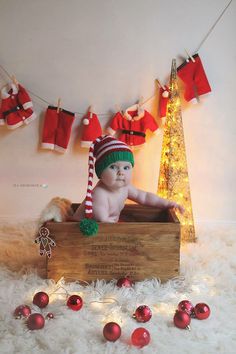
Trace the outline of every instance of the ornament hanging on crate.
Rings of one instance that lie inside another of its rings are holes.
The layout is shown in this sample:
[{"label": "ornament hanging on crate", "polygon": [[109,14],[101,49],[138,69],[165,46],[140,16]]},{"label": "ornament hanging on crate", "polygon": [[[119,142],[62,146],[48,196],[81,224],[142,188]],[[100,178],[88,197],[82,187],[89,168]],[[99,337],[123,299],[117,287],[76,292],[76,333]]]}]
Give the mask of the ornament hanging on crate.
[{"label": "ornament hanging on crate", "polygon": [[55,247],[56,245],[55,241],[51,238],[49,236],[50,234],[49,229],[44,226],[41,226],[38,232],[39,236],[35,239],[35,243],[39,244],[40,245],[39,250],[39,254],[42,256],[46,255],[49,259],[51,257],[52,251],[51,252],[51,247]]}]

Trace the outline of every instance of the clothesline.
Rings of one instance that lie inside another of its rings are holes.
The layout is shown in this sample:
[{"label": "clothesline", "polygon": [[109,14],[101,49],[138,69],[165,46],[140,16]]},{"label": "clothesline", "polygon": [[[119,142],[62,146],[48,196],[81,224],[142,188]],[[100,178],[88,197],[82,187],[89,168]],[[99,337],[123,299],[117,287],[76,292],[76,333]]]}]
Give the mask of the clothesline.
[{"label": "clothesline", "polygon": [[[33,96],[37,98],[48,105],[52,105],[52,103],[43,98],[31,91],[32,90],[27,89],[28,92]],[[144,100],[142,98],[142,103],[141,101],[140,106],[142,106],[146,104],[149,101],[155,97],[155,94],[151,95],[151,96]],[[0,64],[0,67],[11,80],[12,80],[12,77],[8,71]],[[97,115],[102,116],[108,116],[111,114],[109,113],[96,113]],[[86,112],[73,112],[78,115],[82,115],[82,116],[86,114]]]},{"label": "clothesline", "polygon": [[[202,40],[197,48],[194,53],[197,53],[205,42],[214,29],[217,24],[218,24],[220,20],[223,16],[226,11],[231,4],[233,0],[230,0],[218,17],[214,23],[210,28],[207,33]],[[51,102],[48,101],[42,97],[36,94],[27,88],[28,92],[33,96],[37,98],[48,105],[51,105]],[[157,95],[154,94],[148,98],[144,100],[140,103],[140,106],[144,105],[151,100]],[[12,80],[12,76],[0,63],[0,67],[11,80]],[[97,115],[102,116],[108,116],[111,114],[107,112],[102,112],[104,113],[97,113]],[[80,115],[82,116],[86,114],[86,112],[74,112],[75,114]]]},{"label": "clothesline", "polygon": [[230,0],[230,1],[223,10],[218,17],[207,33],[195,51],[196,54],[200,49],[209,36],[212,32],[215,27],[218,23],[228,8],[232,2],[234,0]]}]

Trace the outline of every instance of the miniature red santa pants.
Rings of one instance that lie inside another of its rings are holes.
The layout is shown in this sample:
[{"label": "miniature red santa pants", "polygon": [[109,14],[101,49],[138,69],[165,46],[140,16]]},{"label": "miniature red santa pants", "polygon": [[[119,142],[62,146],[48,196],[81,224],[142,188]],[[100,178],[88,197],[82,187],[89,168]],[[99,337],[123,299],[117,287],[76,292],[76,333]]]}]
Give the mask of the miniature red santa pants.
[{"label": "miniature red santa pants", "polygon": [[185,90],[184,97],[186,101],[190,101],[194,99],[198,96],[211,92],[211,88],[210,86],[206,75],[200,58],[198,54],[196,54],[192,56],[195,60],[195,62],[194,63],[191,59],[189,62],[186,62],[181,65],[177,68],[177,73],[180,79],[184,82],[185,86]]},{"label": "miniature red santa pants", "polygon": [[43,131],[42,136],[42,142],[41,146],[46,149],[55,150],[62,153],[66,151],[70,137],[72,125],[75,117],[73,113],[63,109],[61,109],[57,113],[57,107],[48,106],[45,116]]}]

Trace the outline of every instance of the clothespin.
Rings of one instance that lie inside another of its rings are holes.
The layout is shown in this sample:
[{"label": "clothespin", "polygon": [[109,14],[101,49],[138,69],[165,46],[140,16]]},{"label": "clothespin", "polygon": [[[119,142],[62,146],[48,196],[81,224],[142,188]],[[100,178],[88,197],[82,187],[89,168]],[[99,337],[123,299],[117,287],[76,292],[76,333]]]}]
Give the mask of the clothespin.
[{"label": "clothespin", "polygon": [[122,110],[120,105],[116,103],[115,106],[116,113],[117,112],[121,112],[122,114]]},{"label": "clothespin", "polygon": [[18,88],[19,83],[18,82],[15,76],[16,75],[12,75],[12,79],[13,85],[14,83],[17,88]]},{"label": "clothespin", "polygon": [[59,112],[61,108],[60,109],[61,105],[61,98],[58,98],[57,107],[57,113],[59,113]]},{"label": "clothespin", "polygon": [[89,119],[90,117],[91,119],[94,112],[94,108],[93,105],[90,105],[88,111],[89,115]]},{"label": "clothespin", "polygon": [[144,103],[144,98],[142,95],[139,99],[138,104],[139,107],[141,108],[141,107]]},{"label": "clothespin", "polygon": [[138,104],[138,115],[142,114],[144,111],[144,107],[142,107],[147,101],[147,100],[145,101],[143,96],[142,95],[139,99]]},{"label": "clothespin", "polygon": [[93,107],[91,104],[88,108],[87,114],[85,116],[82,120],[84,126],[85,125],[89,125],[90,121],[91,118],[92,120],[94,111],[93,108]]},{"label": "clothespin", "polygon": [[161,89],[165,90],[165,88],[157,78],[155,80],[159,87],[159,88],[163,88]]},{"label": "clothespin", "polygon": [[189,58],[193,61],[191,62],[195,62],[195,58],[194,60],[193,55],[192,57],[186,49],[185,50],[185,51],[188,57],[186,60],[188,62],[189,62],[188,58]]},{"label": "clothespin", "polygon": [[4,85],[0,87],[0,92],[5,88],[9,87],[8,86],[8,84],[4,84]]}]

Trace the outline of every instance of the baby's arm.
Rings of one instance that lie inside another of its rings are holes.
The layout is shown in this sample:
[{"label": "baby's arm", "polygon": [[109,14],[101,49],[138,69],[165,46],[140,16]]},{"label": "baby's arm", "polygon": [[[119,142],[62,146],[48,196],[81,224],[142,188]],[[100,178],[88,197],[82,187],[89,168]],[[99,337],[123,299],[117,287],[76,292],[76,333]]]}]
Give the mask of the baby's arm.
[{"label": "baby's arm", "polygon": [[138,203],[142,205],[155,207],[163,209],[171,208],[175,208],[179,210],[182,214],[184,212],[184,208],[180,205],[178,203],[171,201],[167,199],[160,198],[160,197],[152,193],[143,191],[138,189],[131,185],[130,184],[128,191],[128,199],[129,199]]}]

